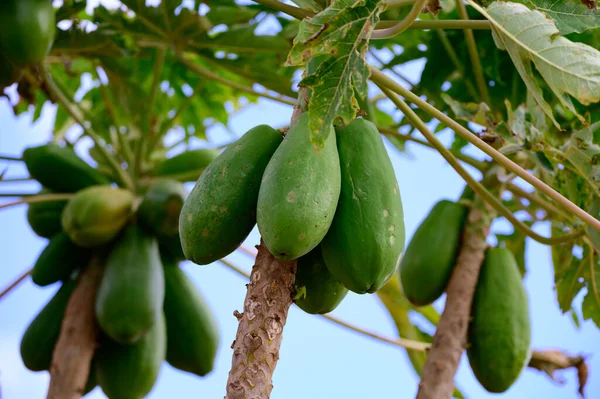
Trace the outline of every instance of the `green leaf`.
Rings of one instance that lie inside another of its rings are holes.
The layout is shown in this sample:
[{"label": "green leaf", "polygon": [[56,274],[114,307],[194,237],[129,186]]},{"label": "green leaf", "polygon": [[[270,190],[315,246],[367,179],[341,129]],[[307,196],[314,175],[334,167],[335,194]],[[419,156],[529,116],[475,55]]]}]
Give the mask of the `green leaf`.
[{"label": "green leaf", "polygon": [[317,3],[313,0],[292,0],[293,2],[301,8],[311,11],[316,13],[322,10],[322,7]]},{"label": "green leaf", "polygon": [[[600,10],[594,0],[562,0],[558,1],[554,0],[512,0],[512,2],[521,3],[532,9],[536,9],[544,13],[556,21],[556,25],[561,34],[565,35],[574,32],[581,33],[589,29],[594,29],[600,27]],[[482,2],[485,6],[495,1],[486,0]]]},{"label": "green leaf", "polygon": [[508,51],[519,73],[539,105],[559,129],[560,125],[553,115],[551,108],[544,98],[541,87],[536,81],[531,64],[533,63],[552,91],[566,108],[584,121],[583,117],[577,113],[571,98],[578,100],[581,104],[586,105],[600,101],[600,52],[590,46],[580,43],[575,43],[561,36],[553,21],[540,12],[530,10],[522,4],[513,3],[495,2],[486,10],[477,7],[492,23],[494,38],[499,49]]},{"label": "green leaf", "polygon": [[[582,312],[584,320],[590,319],[600,328],[600,298],[597,292],[596,293],[589,291],[584,298],[582,305]],[[600,273],[600,270],[596,271]]]},{"label": "green leaf", "polygon": [[475,103],[463,103],[453,99],[448,95],[442,92],[441,96],[444,101],[449,105],[457,118],[465,121],[477,123],[482,126],[489,126],[488,114],[490,113],[490,109],[488,105],[484,103],[477,104]]},{"label": "green leaf", "polygon": [[227,24],[228,25],[248,22],[258,14],[261,10],[252,9],[248,7],[233,5],[229,6],[223,5],[211,5],[210,10],[206,15],[206,16],[213,25]]},{"label": "green leaf", "polygon": [[299,85],[312,88],[309,105],[309,124],[313,145],[318,149],[322,148],[334,122],[338,117],[347,124],[355,117],[358,107],[355,95],[367,96],[367,82],[369,75],[368,66],[364,58],[367,50],[369,38],[384,6],[380,0],[366,0],[357,2],[350,0],[334,0],[328,8],[311,18],[302,21],[298,35],[295,39],[286,64],[290,66],[304,65],[318,56],[327,55],[327,59],[320,64],[315,73],[304,78]]}]

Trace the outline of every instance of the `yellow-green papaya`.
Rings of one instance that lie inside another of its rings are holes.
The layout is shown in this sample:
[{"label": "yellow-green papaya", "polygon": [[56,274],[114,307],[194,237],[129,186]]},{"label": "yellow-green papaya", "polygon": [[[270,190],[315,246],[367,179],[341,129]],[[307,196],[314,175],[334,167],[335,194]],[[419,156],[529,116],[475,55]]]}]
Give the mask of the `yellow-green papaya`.
[{"label": "yellow-green papaya", "polygon": [[179,221],[179,230],[183,251],[187,259],[199,265],[209,264],[231,253],[245,240],[256,224],[256,207],[261,178],[269,160],[282,141],[282,136],[278,131],[266,125],[260,125],[250,130],[234,143],[228,146],[203,172],[183,205]]},{"label": "yellow-green papaya", "polygon": [[473,373],[482,386],[489,392],[500,393],[508,390],[517,379],[530,360],[531,352],[531,324],[527,294],[523,285],[519,269],[513,254],[508,248],[488,248],[480,273],[472,305],[471,320],[468,330],[467,356]]},{"label": "yellow-green papaya", "polygon": [[133,208],[134,194],[127,190],[108,186],[93,186],[76,193],[69,201],[63,212],[61,220],[63,229],[75,244],[88,248],[101,246],[109,243],[118,235],[133,215]]},{"label": "yellow-green papaya", "polygon": [[383,286],[397,272],[405,243],[405,230],[401,197],[393,167],[377,128],[369,121],[362,119],[356,119],[345,127],[336,129],[341,171],[341,192],[339,201],[331,227],[322,242],[322,252],[325,263],[331,274],[347,288],[358,294],[373,293]]},{"label": "yellow-green papaya", "polygon": [[333,127],[326,141],[323,149],[317,152],[310,141],[310,135],[308,113],[303,113],[292,123],[283,142],[271,159],[262,178],[258,200],[257,213],[257,225],[266,246],[277,259],[288,260],[296,259],[308,253],[320,243],[330,227],[340,194],[340,164]]}]

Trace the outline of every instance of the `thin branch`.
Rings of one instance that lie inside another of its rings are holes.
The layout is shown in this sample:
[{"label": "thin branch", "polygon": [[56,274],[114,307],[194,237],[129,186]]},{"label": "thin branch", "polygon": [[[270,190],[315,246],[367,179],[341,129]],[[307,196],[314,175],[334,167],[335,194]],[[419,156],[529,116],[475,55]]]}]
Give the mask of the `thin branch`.
[{"label": "thin branch", "polygon": [[0,155],[0,160],[14,162],[20,162],[24,161],[19,157],[15,157],[6,155]]},{"label": "thin branch", "polygon": [[409,85],[411,89],[411,91],[414,86],[414,84],[405,76],[401,73],[397,71],[392,67],[388,67],[385,63],[374,51],[370,50],[369,52],[374,59],[379,63],[381,64],[381,68],[385,68]]},{"label": "thin branch", "polygon": [[[11,198],[20,197],[29,197],[37,195],[37,193],[0,193],[0,198],[5,197]],[[0,182],[2,182],[1,179]]]},{"label": "thin branch", "polygon": [[257,91],[252,88],[230,80],[222,77],[197,65],[180,54],[177,56],[181,62],[186,66],[198,74],[207,78],[221,83],[238,90],[242,91],[261,97],[269,99],[288,105],[294,106],[296,102],[292,99],[285,96],[275,96],[268,93],[262,93]]},{"label": "thin branch", "polygon": [[[156,101],[157,96],[161,81],[160,78],[164,65],[166,54],[166,48],[160,48],[156,50],[157,52],[157,57],[154,63],[154,71],[153,78],[149,100],[149,109],[148,107],[150,121],[149,125],[152,126],[152,120],[154,117],[154,105]],[[146,148],[147,154],[142,153],[141,155],[143,159],[147,156],[150,156],[154,149],[154,145],[159,141],[157,140],[153,140],[152,137],[149,137],[149,144]],[[156,132],[152,127],[151,131],[158,137],[158,132]]]},{"label": "thin branch", "polygon": [[[397,138],[401,140],[410,141],[426,147],[428,148],[435,149],[435,147],[426,141],[420,139],[410,135],[400,133],[392,129],[378,127],[378,130],[384,135],[389,135]],[[449,150],[456,158],[465,163],[481,171],[485,171],[488,167],[488,163],[484,161],[480,161],[469,156],[459,151],[453,151]]]},{"label": "thin branch", "polygon": [[482,140],[474,134],[443,113],[384,74],[375,68],[371,67],[371,80],[380,85],[388,88],[406,98],[450,128],[462,137],[491,157],[498,163],[530,184],[563,206],[596,230],[600,231],[600,222],[539,179],[528,172]]},{"label": "thin branch", "polygon": [[8,294],[14,289],[19,286],[21,282],[22,282],[31,274],[32,270],[33,269],[29,269],[24,272],[0,292],[0,299],[1,299]]},{"label": "thin branch", "polygon": [[51,202],[56,201],[67,200],[71,198],[74,194],[44,194],[42,195],[33,195],[29,197],[23,198],[17,201],[12,202],[8,203],[0,204],[0,209],[2,209],[18,205],[30,203]]},{"label": "thin branch", "polygon": [[384,39],[391,38],[400,34],[409,28],[408,27],[416,21],[423,8],[428,0],[416,0],[407,16],[401,21],[396,23],[392,27],[381,29],[375,29],[370,37],[373,39]]},{"label": "thin branch", "polygon": [[133,183],[128,175],[124,172],[116,161],[106,150],[102,145],[100,137],[91,127],[86,126],[85,122],[70,103],[65,95],[57,86],[54,82],[49,71],[44,70],[44,75],[47,88],[50,93],[67,111],[76,122],[81,126],[84,131],[95,143],[100,153],[123,185],[129,189],[133,189]]},{"label": "thin branch", "polygon": [[528,226],[522,222],[507,208],[502,203],[498,198],[491,193],[480,183],[471,176],[460,164],[450,151],[441,143],[412,109],[400,98],[385,87],[379,86],[382,90],[392,101],[412,124],[418,129],[455,170],[467,183],[470,187],[501,215],[511,222],[514,227],[521,232],[534,240],[546,245],[555,245],[571,241],[585,233],[580,229],[568,234],[548,238],[538,234]]},{"label": "thin branch", "polygon": [[255,2],[286,14],[291,16],[297,19],[301,20],[307,17],[313,17],[314,13],[300,8],[288,5],[276,0],[252,0]]},{"label": "thin branch", "polygon": [[[464,29],[465,39],[477,85],[482,99],[484,102],[489,104],[489,94],[487,82],[485,80],[482,65],[472,29]],[[470,20],[463,0],[456,0],[456,4],[461,18],[466,21]]]},{"label": "thin branch", "polygon": [[573,217],[561,209],[556,207],[551,203],[542,198],[534,193],[527,191],[520,187],[516,185],[511,183],[506,186],[506,189],[511,192],[518,197],[525,199],[536,205],[540,207],[550,214],[558,215],[569,221],[573,221]]},{"label": "thin branch", "polygon": [[[487,20],[471,20],[467,21],[461,20],[415,20],[406,30],[459,30],[463,29],[482,30],[491,30],[491,23]],[[391,27],[397,23],[397,21],[391,21],[385,20],[380,22],[375,26],[378,29]]]},{"label": "thin branch", "polygon": [[9,178],[0,178],[0,183],[5,182],[3,183],[22,182],[27,182],[35,180],[33,178],[28,176],[28,177]]}]

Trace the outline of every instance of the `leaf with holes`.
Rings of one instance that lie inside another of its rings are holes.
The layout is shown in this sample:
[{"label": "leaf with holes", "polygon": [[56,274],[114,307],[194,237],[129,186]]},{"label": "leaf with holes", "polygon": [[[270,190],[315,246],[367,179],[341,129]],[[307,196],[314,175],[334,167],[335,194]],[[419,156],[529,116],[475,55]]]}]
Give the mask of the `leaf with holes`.
[{"label": "leaf with holes", "polygon": [[316,57],[324,55],[329,56],[318,67],[316,72],[306,77],[300,82],[301,86],[311,87],[312,91],[309,102],[309,125],[313,145],[318,149],[322,148],[335,120],[340,117],[346,124],[355,118],[358,106],[355,94],[362,97],[367,95],[369,71],[368,66],[364,58],[368,48],[369,39],[384,6],[381,0],[365,0],[361,1],[345,0],[334,0],[329,7],[312,18],[303,20],[285,65],[292,66],[305,65]]}]

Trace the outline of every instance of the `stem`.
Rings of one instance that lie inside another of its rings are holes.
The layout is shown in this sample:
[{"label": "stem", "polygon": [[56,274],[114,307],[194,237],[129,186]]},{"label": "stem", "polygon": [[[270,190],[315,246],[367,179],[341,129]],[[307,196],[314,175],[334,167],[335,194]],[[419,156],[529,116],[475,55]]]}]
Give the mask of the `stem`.
[{"label": "stem", "polygon": [[412,109],[406,103],[393,93],[387,89],[380,86],[382,90],[409,120],[427,139],[474,191],[480,196],[500,214],[510,221],[516,229],[538,242],[547,245],[555,245],[571,241],[583,234],[583,230],[579,230],[568,234],[547,238],[538,234],[529,227],[516,218],[512,212],[502,204],[500,200],[486,189],[482,184],[477,181],[462,167],[458,161],[446,147],[441,143]]},{"label": "stem", "polygon": [[471,96],[475,99],[479,99],[477,92],[470,79],[465,78],[465,70],[464,66],[458,57],[454,48],[447,36],[446,33],[440,30],[435,30],[445,50],[456,69],[464,80],[468,91]]},{"label": "stem", "polygon": [[518,197],[526,199],[540,207],[550,214],[558,215],[569,221],[573,221],[572,216],[563,211],[534,193],[529,192],[520,187],[512,183],[507,185],[507,190],[511,192]]},{"label": "stem", "polygon": [[375,52],[371,50],[372,51],[369,51],[371,55],[377,62],[381,64],[381,68],[385,68],[391,72],[410,86],[411,90],[414,86],[414,85],[407,77],[393,69],[393,67],[386,67],[385,63]]},{"label": "stem", "polygon": [[[488,86],[485,80],[483,71],[478,51],[473,32],[471,29],[464,29],[465,38],[476,82],[482,99],[485,103],[489,103],[489,97]],[[456,0],[456,4],[461,18],[466,21],[470,20],[463,0]]]},{"label": "stem", "polygon": [[30,275],[33,269],[29,269],[24,272],[11,283],[4,289],[0,292],[0,299],[1,299],[8,294],[14,289]]},{"label": "stem", "polygon": [[178,55],[179,60],[186,66],[198,74],[204,77],[221,83],[238,90],[275,101],[292,106],[296,104],[294,100],[284,96],[275,96],[268,93],[260,93],[252,88],[230,80],[222,77],[197,65],[179,53]]},{"label": "stem", "polygon": [[0,160],[8,161],[13,162],[20,162],[24,161],[19,157],[16,157],[4,155],[0,155]]},{"label": "stem", "polygon": [[49,92],[67,111],[76,122],[81,126],[84,131],[95,143],[100,153],[113,171],[121,184],[130,189],[133,189],[133,183],[128,175],[124,172],[116,161],[106,150],[102,145],[100,136],[89,127],[88,128],[83,120],[70,103],[65,95],[57,86],[52,79],[50,72],[44,69],[44,75],[47,88]]},{"label": "stem", "polygon": [[92,259],[91,264],[83,270],[76,287],[69,300],[63,318],[59,337],[54,349],[50,371],[51,378],[48,392],[47,399],[80,399],[83,393],[89,374],[91,362],[96,346],[98,330],[96,324],[94,305],[97,288],[100,282],[102,274],[102,268],[97,259]]},{"label": "stem", "polygon": [[[0,193],[0,197],[29,197],[37,195],[37,193]],[[1,183],[3,181],[1,180],[0,180]]]},{"label": "stem", "polygon": [[0,209],[2,209],[18,205],[30,203],[48,202],[65,200],[69,200],[74,194],[44,194],[42,195],[32,195],[29,197],[20,199],[20,200],[8,203],[0,204]]},{"label": "stem", "polygon": [[384,39],[391,38],[402,33],[403,32],[408,29],[409,26],[415,22],[422,10],[428,0],[416,0],[407,16],[401,21],[396,23],[395,25],[391,27],[378,30],[374,30],[371,36],[372,39]]},{"label": "stem", "polygon": [[13,182],[25,182],[34,180],[33,178],[29,177],[20,177],[16,178],[0,178],[0,182],[6,182],[4,183]]},{"label": "stem", "polygon": [[291,16],[297,19],[301,20],[307,17],[312,17],[315,13],[296,7],[287,5],[276,0],[252,0],[255,2],[286,14]]},{"label": "stem", "polygon": [[371,79],[379,85],[387,87],[412,102],[447,126],[488,155],[501,165],[527,182],[563,206],[596,230],[600,231],[600,222],[549,186],[519,166],[471,132],[463,127],[455,121],[426,102],[375,68],[371,67]]},{"label": "stem", "polygon": [[297,261],[282,261],[275,259],[261,240],[255,262],[247,289],[243,313],[233,312],[240,322],[233,346],[232,366],[227,383],[227,389],[226,399],[268,399],[272,390],[272,376],[277,364],[282,337],[282,333],[286,322],[288,311],[292,303],[292,297]]},{"label": "stem", "polygon": [[[406,29],[411,30],[459,30],[463,29],[482,30],[491,30],[491,23],[487,20],[471,20],[467,21],[461,20],[416,20]],[[394,25],[398,22],[385,20],[380,22],[376,25],[376,29],[387,28]]]},{"label": "stem", "polygon": [[[392,129],[386,128],[382,128],[378,127],[378,129],[382,134],[387,135],[393,136],[401,140],[410,141],[429,148],[434,149],[436,148],[426,141],[420,139],[410,135],[400,133]],[[470,156],[459,151],[454,152],[449,150],[454,157],[463,162],[481,171],[487,170],[488,163],[484,161],[480,161],[471,157]]]},{"label": "stem", "polygon": [[415,0],[388,0],[386,1],[385,2],[387,11],[388,10],[397,8],[401,8],[415,3]]}]

